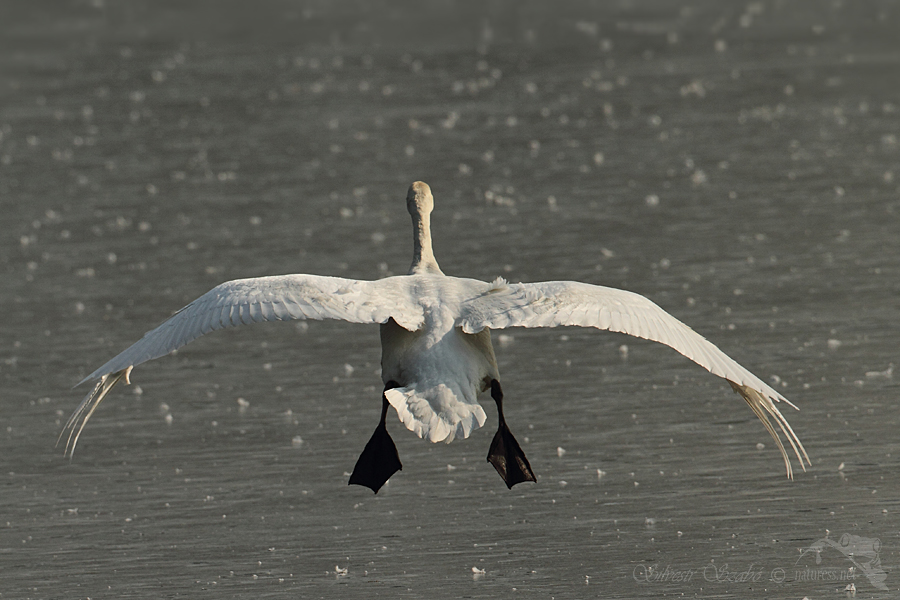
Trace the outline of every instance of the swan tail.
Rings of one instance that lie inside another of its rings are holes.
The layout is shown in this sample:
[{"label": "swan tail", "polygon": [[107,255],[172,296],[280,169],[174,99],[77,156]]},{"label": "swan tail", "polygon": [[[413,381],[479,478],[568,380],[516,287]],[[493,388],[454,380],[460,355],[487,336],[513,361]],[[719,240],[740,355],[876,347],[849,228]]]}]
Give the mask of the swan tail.
[{"label": "swan tail", "polygon": [[788,422],[775,405],[773,401],[758,391],[747,386],[738,384],[729,380],[733,390],[743,398],[768,431],[775,442],[784,460],[788,479],[793,479],[792,465],[787,451],[770,417],[774,418],[775,422],[788,441],[794,453],[798,459],[801,467],[805,472],[806,468],[805,463],[811,465],[807,452]]},{"label": "swan tail", "polygon": [[395,408],[402,423],[419,437],[435,443],[442,441],[449,443],[458,436],[466,439],[472,431],[482,426],[486,420],[486,413],[475,398],[469,398],[458,390],[454,390],[444,384],[439,384],[433,387],[421,389],[414,385],[386,390],[385,395],[390,403]]},{"label": "swan tail", "polygon": [[69,418],[59,436],[57,440],[57,446],[64,435],[68,432],[65,453],[71,458],[81,434],[91,416],[107,394],[118,382],[124,378],[126,384],[130,384],[130,375],[133,365],[119,371],[103,375]]}]

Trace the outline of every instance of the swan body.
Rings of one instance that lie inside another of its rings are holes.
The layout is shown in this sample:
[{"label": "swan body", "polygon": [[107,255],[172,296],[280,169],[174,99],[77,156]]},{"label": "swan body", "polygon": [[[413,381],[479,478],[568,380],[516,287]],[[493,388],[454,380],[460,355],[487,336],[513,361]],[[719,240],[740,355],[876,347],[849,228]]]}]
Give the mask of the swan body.
[{"label": "swan body", "polygon": [[350,481],[377,490],[401,465],[384,423],[388,405],[394,408],[403,424],[420,437],[436,442],[468,437],[473,430],[484,425],[487,416],[477,396],[488,389],[497,404],[500,424],[488,458],[510,487],[520,481],[535,481],[528,462],[506,425],[503,413],[499,375],[489,330],[516,327],[582,326],[619,332],[666,344],[731,384],[765,426],[782,454],[788,477],[792,477],[791,462],[772,419],[788,441],[802,468],[809,460],[806,450],[774,403],[789,401],[701,336],[644,297],[627,291],[568,281],[510,284],[499,277],[491,283],[443,275],[432,252],[430,226],[433,198],[428,184],[417,182],[411,185],[406,201],[414,229],[414,258],[408,275],[368,281],[310,275],[286,275],[237,280],[221,284],[194,301],[80,382],[97,382],[67,422],[67,452],[71,454],[87,421],[112,387],[123,378],[129,384],[132,369],[143,362],[166,355],[202,335],[218,329],[264,321],[304,319],[338,319],[354,323],[381,324],[383,403],[381,423],[358,461]]}]

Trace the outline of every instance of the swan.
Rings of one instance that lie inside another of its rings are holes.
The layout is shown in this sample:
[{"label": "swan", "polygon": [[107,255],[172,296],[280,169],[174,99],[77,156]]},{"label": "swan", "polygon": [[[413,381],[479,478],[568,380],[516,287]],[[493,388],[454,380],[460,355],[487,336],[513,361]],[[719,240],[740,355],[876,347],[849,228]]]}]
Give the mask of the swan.
[{"label": "swan", "polygon": [[486,413],[477,400],[479,393],[489,391],[498,411],[498,426],[487,457],[508,487],[536,479],[527,458],[506,423],[497,363],[491,342],[491,330],[512,327],[582,326],[619,332],[665,344],[730,383],[733,390],[743,398],[775,441],[784,461],[788,478],[793,478],[791,460],[771,419],[778,425],[804,470],[810,462],[803,445],[774,403],[792,403],[694,331],[643,296],[627,291],[568,281],[511,284],[499,277],[490,283],[444,275],[433,254],[430,223],[434,202],[430,187],[422,181],[411,184],[406,200],[413,227],[414,256],[408,274],[370,281],[301,274],[234,280],[217,286],[182,309],[78,383],[97,382],[65,424],[58,441],[68,432],[65,451],[71,458],[84,427],[108,392],[120,381],[130,384],[133,367],[167,354],[214,330],[265,321],[338,319],[354,323],[379,324],[382,349],[382,406],[379,424],[358,459],[348,483],[369,487],[375,494],[402,466],[394,443],[385,426],[389,406],[394,408],[402,424],[422,438],[435,442],[464,438],[486,422]]}]

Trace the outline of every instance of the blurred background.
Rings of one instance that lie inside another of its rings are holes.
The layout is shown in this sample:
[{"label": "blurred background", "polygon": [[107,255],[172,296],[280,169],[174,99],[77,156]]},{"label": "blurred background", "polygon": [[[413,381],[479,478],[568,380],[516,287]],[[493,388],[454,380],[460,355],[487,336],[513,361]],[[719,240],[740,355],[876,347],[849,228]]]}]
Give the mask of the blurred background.
[{"label": "blurred background", "polygon": [[[891,1],[343,2],[71,2],[6,3],[0,9],[0,285],[0,598],[433,597],[822,597],[854,584],[861,597],[890,597],[870,575],[896,594],[900,551],[897,385],[900,273],[900,7]],[[228,279],[295,272],[369,279],[406,273],[413,248],[404,194],[412,180],[426,180],[435,192],[434,250],[445,273],[488,280],[576,280],[644,293],[772,385],[802,409],[782,408],[813,460],[789,482],[772,440],[727,384],[663,346],[600,331],[510,330],[494,334],[510,421],[540,480],[508,491],[484,458],[496,423],[491,402],[485,428],[450,445],[430,445],[388,419],[405,468],[377,495],[345,482],[381,410],[378,329],[332,322],[266,324],[217,333],[135,371],[132,386],[117,388],[94,416],[71,463],[53,443],[86,389],[71,386],[192,299]],[[870,541],[865,561],[825,544],[817,562],[800,551],[846,534]],[[807,567],[842,576],[809,581]],[[696,575],[654,577],[667,569]]]}]

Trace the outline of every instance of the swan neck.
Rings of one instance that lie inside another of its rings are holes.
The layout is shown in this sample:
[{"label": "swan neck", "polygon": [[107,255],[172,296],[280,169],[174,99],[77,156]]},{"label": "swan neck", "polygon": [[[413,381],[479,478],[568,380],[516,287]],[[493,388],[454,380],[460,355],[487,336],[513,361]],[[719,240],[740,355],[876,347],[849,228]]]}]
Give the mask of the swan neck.
[{"label": "swan neck", "polygon": [[409,273],[410,275],[417,274],[443,274],[439,267],[433,252],[430,225],[430,217],[429,213],[417,212],[412,215],[412,220],[414,232],[414,258]]}]

